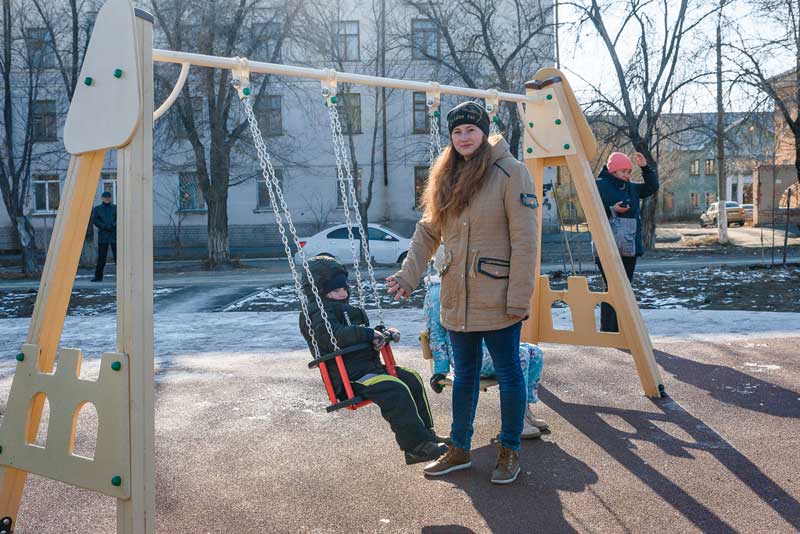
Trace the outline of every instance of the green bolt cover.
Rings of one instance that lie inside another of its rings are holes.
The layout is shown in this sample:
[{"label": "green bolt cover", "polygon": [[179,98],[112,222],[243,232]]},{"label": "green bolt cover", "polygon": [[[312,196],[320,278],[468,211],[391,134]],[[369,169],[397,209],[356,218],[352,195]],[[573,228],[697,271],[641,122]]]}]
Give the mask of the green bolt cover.
[{"label": "green bolt cover", "polygon": [[331,98],[330,96],[330,101],[335,104],[337,102],[337,98],[336,96],[332,96]]},{"label": "green bolt cover", "polygon": [[527,150],[528,153],[532,153],[533,151],[534,150],[530,147],[528,147]]},{"label": "green bolt cover", "polygon": [[245,96],[248,96],[250,93],[251,92],[249,87],[247,87],[243,89],[242,92]]},{"label": "green bolt cover", "polygon": [[553,97],[552,94],[547,94],[546,97],[547,100],[552,100]]},{"label": "green bolt cover", "polygon": [[498,116],[494,116],[493,118],[493,122],[495,122],[495,123],[499,122],[499,118]]},{"label": "green bolt cover", "polygon": [[561,124],[561,120],[560,119],[556,119],[555,122],[556,125],[560,125]]},{"label": "green bolt cover", "polygon": [[439,117],[440,116],[440,112],[439,110],[435,110],[433,113],[433,114],[435,117]]},{"label": "green bolt cover", "polygon": [[16,355],[16,357],[17,361],[21,362],[24,361],[25,357],[24,353],[20,353]]},{"label": "green bolt cover", "polygon": [[532,128],[534,125],[534,123],[532,122],[530,122],[529,121],[528,126]]},{"label": "green bolt cover", "polygon": [[565,150],[568,150],[570,147],[570,145],[568,144],[564,144],[563,146]]},{"label": "green bolt cover", "polygon": [[90,86],[93,84],[93,78],[88,76],[86,78],[85,76],[84,83],[85,85]]},{"label": "green bolt cover", "polygon": [[112,485],[117,487],[121,486],[122,480],[122,478],[118,475],[114,475],[116,476],[112,477],[111,482]]},{"label": "green bolt cover", "polygon": [[116,68],[118,69],[115,69],[113,74],[115,78],[121,78],[123,73],[122,69]]},{"label": "green bolt cover", "polygon": [[119,371],[120,370],[122,366],[121,362],[117,361],[113,361],[111,365],[112,370],[117,371]]}]

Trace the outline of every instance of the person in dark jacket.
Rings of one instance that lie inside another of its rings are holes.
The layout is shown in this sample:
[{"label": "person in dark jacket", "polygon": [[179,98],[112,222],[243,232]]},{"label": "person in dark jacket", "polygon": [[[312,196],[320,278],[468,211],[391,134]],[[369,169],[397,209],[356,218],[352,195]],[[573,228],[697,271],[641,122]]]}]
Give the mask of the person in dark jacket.
[{"label": "person in dark jacket", "polygon": [[[637,259],[644,251],[640,210],[640,200],[648,197],[658,192],[659,184],[657,173],[648,164],[643,154],[635,152],[635,161],[640,168],[644,183],[630,182],[633,168],[631,159],[623,153],[613,151],[595,182],[608,218],[635,219],[634,255],[620,255],[629,281],[632,282]],[[616,313],[613,307],[604,302],[601,306],[601,332],[619,332]],[[595,261],[599,268],[607,289],[608,282],[599,257],[595,257]]]},{"label": "person in dark jacket", "polygon": [[111,248],[114,259],[117,260],[116,237],[117,211],[116,205],[112,203],[112,194],[107,191],[102,194],[102,203],[94,207],[92,211],[92,222],[98,229],[98,255],[94,278],[93,277],[92,282],[97,282],[102,281],[109,247]]},{"label": "person in dark jacket", "polygon": [[[316,256],[308,261],[310,271],[319,294],[338,347],[342,349],[360,344],[369,344],[364,349],[343,355],[343,360],[355,394],[378,405],[384,418],[390,426],[408,465],[438,459],[447,449],[444,438],[437,437],[433,429],[433,421],[422,379],[414,370],[396,366],[397,377],[389,375],[378,354],[384,343],[384,333],[370,327],[365,309],[349,304],[348,273],[339,261],[329,256]],[[335,351],[306,273],[304,273],[304,291],[309,301],[308,308],[312,329],[321,354]],[[341,401],[347,397],[336,365],[328,365],[328,370],[335,393]],[[304,316],[301,312],[299,322],[301,331],[313,355],[311,336]],[[394,341],[399,341],[399,330],[387,328]]]}]

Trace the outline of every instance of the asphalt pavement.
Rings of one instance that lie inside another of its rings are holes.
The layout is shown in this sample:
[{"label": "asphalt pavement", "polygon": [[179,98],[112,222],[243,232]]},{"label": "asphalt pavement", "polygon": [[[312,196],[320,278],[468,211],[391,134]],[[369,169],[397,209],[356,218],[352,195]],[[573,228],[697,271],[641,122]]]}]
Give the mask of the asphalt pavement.
[{"label": "asphalt pavement", "polygon": [[[473,447],[473,469],[426,480],[420,466],[405,466],[388,428],[373,405],[354,412],[325,413],[326,402],[318,374],[308,370],[306,350],[266,354],[236,352],[188,355],[157,371],[156,450],[158,532],[173,534],[222,533],[401,533],[700,532],[786,533],[800,531],[800,362],[797,357],[798,338],[655,344],[669,398],[644,398],[629,354],[613,349],[545,345],[545,368],[537,413],[548,421],[553,431],[542,439],[523,442],[523,472],[515,484],[499,487],[489,483],[496,452],[490,441],[499,428],[497,389],[484,393],[478,409]],[[37,477],[30,477],[20,511],[17,534],[114,532],[114,500]],[[429,394],[438,430],[446,433],[450,420],[450,393]],[[400,347],[397,360],[428,375],[429,371],[414,348]],[[78,448],[86,437],[79,432]]]}]

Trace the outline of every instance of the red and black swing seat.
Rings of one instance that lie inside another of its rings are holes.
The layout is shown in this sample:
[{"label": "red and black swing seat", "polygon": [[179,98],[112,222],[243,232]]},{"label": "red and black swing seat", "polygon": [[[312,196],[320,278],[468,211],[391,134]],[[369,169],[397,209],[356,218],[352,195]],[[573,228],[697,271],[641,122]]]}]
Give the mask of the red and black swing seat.
[{"label": "red and black swing seat", "polygon": [[[325,408],[328,413],[344,408],[355,410],[372,402],[355,395],[353,391],[352,384],[345,367],[343,359],[344,355],[371,347],[373,343],[363,343],[346,348],[339,351],[330,353],[313,360],[308,364],[309,368],[319,367],[325,387],[332,405]],[[337,367],[347,395],[347,399],[340,401],[336,396],[327,367],[329,360],[335,360]],[[390,344],[391,336],[386,335],[386,342],[381,350],[381,355],[388,373],[393,376],[397,376],[394,356]]]}]

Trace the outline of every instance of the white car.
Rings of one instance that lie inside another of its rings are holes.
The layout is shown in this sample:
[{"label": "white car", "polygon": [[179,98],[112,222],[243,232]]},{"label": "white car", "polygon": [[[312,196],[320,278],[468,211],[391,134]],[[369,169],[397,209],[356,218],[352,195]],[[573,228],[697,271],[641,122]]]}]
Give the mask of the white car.
[{"label": "white car", "polygon": [[[300,244],[307,259],[319,254],[328,254],[347,264],[353,264],[351,247],[346,224],[340,224],[326,229],[308,238],[300,238]],[[368,228],[369,251],[374,263],[385,264],[399,264],[405,259],[410,245],[410,239],[401,237],[395,232],[383,226],[369,223]],[[358,228],[355,224],[352,229],[357,252],[360,252],[360,236]],[[299,253],[295,253],[295,263],[301,263]]]}]

